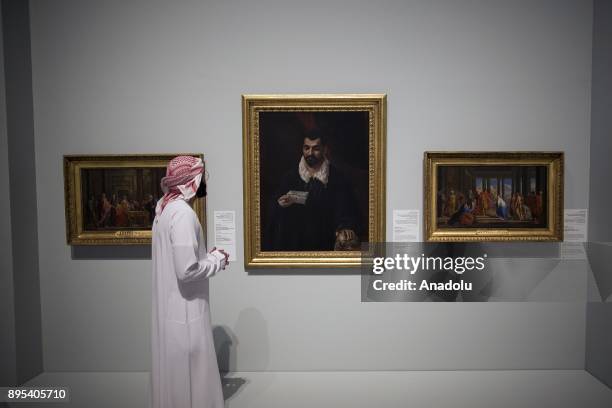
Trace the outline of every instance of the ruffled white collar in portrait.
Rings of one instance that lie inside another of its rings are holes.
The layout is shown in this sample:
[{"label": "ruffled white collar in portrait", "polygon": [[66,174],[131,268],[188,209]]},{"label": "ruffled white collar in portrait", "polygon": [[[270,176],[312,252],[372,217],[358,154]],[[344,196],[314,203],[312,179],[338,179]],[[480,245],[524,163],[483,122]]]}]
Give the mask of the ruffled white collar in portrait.
[{"label": "ruffled white collar in portrait", "polygon": [[300,176],[304,182],[308,183],[311,178],[315,178],[322,182],[326,186],[328,182],[329,170],[329,161],[325,158],[319,169],[315,173],[311,175],[309,171],[304,157],[302,157],[299,163],[299,172]]}]

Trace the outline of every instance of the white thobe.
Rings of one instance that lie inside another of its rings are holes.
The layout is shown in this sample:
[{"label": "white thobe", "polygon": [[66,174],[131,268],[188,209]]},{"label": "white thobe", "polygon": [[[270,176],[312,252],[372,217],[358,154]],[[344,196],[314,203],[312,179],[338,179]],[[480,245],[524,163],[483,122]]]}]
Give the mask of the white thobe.
[{"label": "white thobe", "polygon": [[153,223],[152,252],[153,275],[152,344],[152,408],[222,408],[224,404],[219,371],[214,347],[209,306],[209,278],[225,266],[225,256],[218,251],[207,253],[199,220],[189,204],[183,200],[178,199],[169,203]]}]

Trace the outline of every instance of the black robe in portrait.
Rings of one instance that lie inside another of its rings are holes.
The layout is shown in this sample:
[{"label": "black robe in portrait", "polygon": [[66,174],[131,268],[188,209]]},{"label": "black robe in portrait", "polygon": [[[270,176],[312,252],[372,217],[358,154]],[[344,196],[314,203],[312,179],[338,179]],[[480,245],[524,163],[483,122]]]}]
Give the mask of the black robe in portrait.
[{"label": "black robe in portrait", "polygon": [[[358,206],[351,184],[338,168],[330,164],[328,176],[328,184],[324,185],[320,180],[311,178],[307,184],[301,177],[297,168],[291,171],[284,176],[271,203],[269,223],[267,223],[262,241],[262,251],[319,251],[334,250],[335,232],[341,229],[350,229],[359,234],[358,215],[357,210]],[[281,207],[278,203],[278,197],[287,194],[290,190],[305,191],[309,193],[305,204],[293,204],[285,208]]]}]

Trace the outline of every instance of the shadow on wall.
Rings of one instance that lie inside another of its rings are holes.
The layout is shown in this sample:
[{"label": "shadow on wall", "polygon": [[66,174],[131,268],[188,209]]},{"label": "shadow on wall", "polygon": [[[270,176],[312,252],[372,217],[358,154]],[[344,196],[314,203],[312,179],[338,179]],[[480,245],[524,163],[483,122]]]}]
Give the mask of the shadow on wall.
[{"label": "shadow on wall", "polygon": [[71,248],[71,255],[72,260],[133,260],[152,259],[152,252],[151,245],[128,245],[124,246],[120,245],[108,245],[76,246],[74,244]]},{"label": "shadow on wall", "polygon": [[263,268],[259,269],[255,268],[246,268],[245,271],[250,275],[268,276],[279,275],[288,276],[292,275],[297,276],[319,276],[342,275],[361,275],[361,271],[360,267],[334,268],[290,268]]},{"label": "shadow on wall", "polygon": [[[362,279],[362,301],[393,302],[492,302],[496,301],[517,302],[532,302],[585,301],[586,260],[562,259],[559,244],[491,243],[415,243],[392,243],[378,244],[373,247],[374,259],[400,259],[408,257],[422,261],[418,267],[418,275],[404,267],[385,268],[377,274],[371,265],[364,265]],[[430,284],[443,285],[453,282],[461,287],[440,289],[436,287],[414,290],[379,290],[381,284],[412,280],[416,276],[417,286],[421,281]],[[447,262],[431,263],[432,267],[425,266],[425,259],[430,266],[430,261],[452,259],[466,262],[462,264],[456,263],[464,269],[441,267]],[[473,260],[481,258],[482,268],[469,269],[466,264],[469,258]]]},{"label": "shadow on wall", "polygon": [[243,378],[228,377],[228,374],[237,370],[237,353],[238,347],[242,347],[241,351],[243,355],[248,355],[250,359],[247,369],[251,371],[265,371],[269,362],[269,343],[267,323],[263,316],[257,309],[248,308],[241,311],[235,325],[235,330],[239,333],[249,332],[250,343],[241,345],[235,333],[229,328],[225,326],[214,326],[213,335],[219,370],[222,376],[223,394],[226,401],[239,392],[248,381]]},{"label": "shadow on wall", "polygon": [[[230,366],[232,348],[236,348],[237,342],[235,336],[227,326],[216,326],[213,330],[213,336],[219,371],[224,375],[231,371]],[[235,368],[235,360],[233,365]]]},{"label": "shadow on wall", "polygon": [[248,308],[241,311],[235,324],[234,329],[237,333],[249,333],[249,344],[241,344],[237,337],[231,329],[225,326],[216,326],[213,330],[213,334],[219,367],[220,372],[225,373],[237,371],[237,351],[239,347],[242,356],[249,356],[249,360],[239,371],[265,371],[268,366],[269,360],[269,340],[268,336],[267,323],[263,315],[256,308]]}]

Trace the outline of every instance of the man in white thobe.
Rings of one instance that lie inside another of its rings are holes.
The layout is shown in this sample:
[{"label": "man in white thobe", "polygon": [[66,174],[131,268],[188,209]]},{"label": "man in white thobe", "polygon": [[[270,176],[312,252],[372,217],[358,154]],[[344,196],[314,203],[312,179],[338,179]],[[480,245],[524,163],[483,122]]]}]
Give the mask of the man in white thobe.
[{"label": "man in white thobe", "polygon": [[206,194],[202,175],[204,168],[201,159],[190,156],[179,156],[170,161],[166,174],[161,183],[165,195],[158,202],[153,227],[152,250],[153,278],[152,343],[152,408],[222,408],[224,403],[212,332],[209,305],[209,278],[228,264],[228,253],[214,249],[208,254],[205,246],[201,225],[190,204],[198,197]]}]

